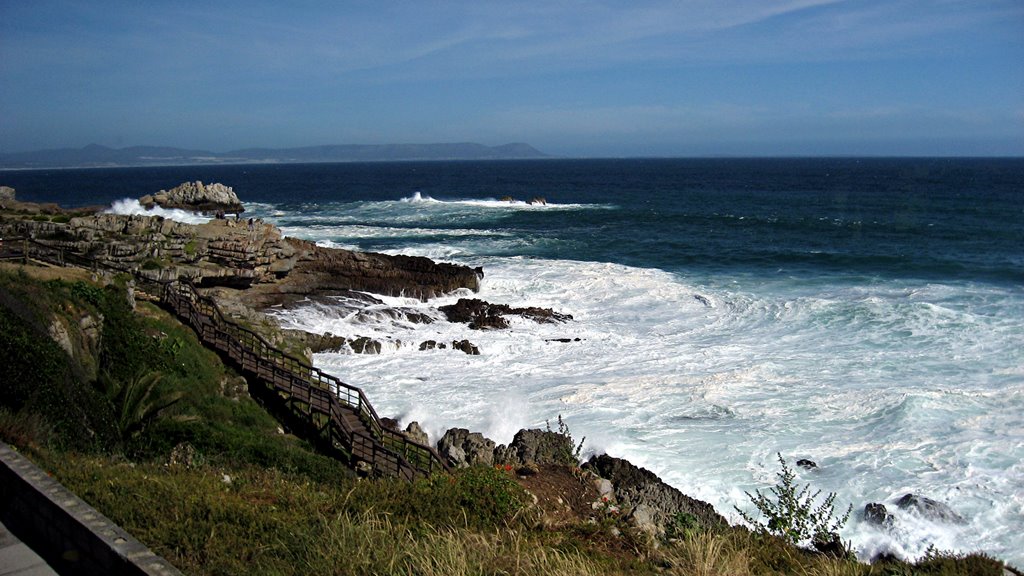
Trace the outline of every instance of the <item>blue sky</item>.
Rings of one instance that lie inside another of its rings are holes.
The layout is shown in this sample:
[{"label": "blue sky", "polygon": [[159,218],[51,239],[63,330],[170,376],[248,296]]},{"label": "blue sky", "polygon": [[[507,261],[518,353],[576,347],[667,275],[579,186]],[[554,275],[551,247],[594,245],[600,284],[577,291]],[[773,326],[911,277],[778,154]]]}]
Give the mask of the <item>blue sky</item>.
[{"label": "blue sky", "polygon": [[246,147],[282,147],[338,143],[527,142],[553,155],[573,156],[840,155],[1024,155],[1024,2],[991,0],[748,0],[596,2],[546,0],[539,2],[386,2],[381,0],[322,2],[141,2],[0,0],[0,153],[101,143],[108,146],[165,145],[221,151]]}]

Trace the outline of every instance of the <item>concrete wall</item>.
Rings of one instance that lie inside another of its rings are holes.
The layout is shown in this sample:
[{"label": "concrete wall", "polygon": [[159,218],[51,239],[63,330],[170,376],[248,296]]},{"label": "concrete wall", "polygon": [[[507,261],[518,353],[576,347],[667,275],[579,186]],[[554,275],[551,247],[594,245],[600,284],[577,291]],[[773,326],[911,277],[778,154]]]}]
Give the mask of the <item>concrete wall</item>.
[{"label": "concrete wall", "polygon": [[153,575],[158,576],[182,574],[178,570],[61,485],[5,443],[0,442],[0,519],[19,537],[61,574],[97,574],[117,576]]}]

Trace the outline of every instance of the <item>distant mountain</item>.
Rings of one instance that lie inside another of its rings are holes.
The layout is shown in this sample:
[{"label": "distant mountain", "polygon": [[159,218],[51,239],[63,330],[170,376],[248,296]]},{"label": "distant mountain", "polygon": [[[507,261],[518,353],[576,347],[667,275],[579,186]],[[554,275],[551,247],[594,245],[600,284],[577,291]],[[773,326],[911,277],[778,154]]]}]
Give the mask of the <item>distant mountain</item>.
[{"label": "distant mountain", "polygon": [[487,160],[544,158],[548,156],[525,143],[515,143],[492,147],[474,143],[441,143],[437,144],[334,145],[289,148],[255,148],[235,150],[223,153],[167,147],[137,146],[118,149],[93,144],[77,149],[71,148],[0,154],[0,168],[10,169],[143,166],[256,163],[296,163],[424,160]]}]

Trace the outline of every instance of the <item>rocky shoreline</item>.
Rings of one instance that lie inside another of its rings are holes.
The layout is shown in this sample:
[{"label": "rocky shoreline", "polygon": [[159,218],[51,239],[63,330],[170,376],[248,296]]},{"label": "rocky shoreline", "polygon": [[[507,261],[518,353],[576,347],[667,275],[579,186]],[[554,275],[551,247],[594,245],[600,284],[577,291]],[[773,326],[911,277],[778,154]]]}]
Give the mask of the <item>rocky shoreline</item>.
[{"label": "rocky shoreline", "polygon": [[[417,257],[358,252],[319,246],[308,241],[285,237],[277,227],[263,222],[220,216],[226,213],[239,214],[245,209],[229,186],[194,182],[141,198],[139,203],[217,213],[217,217],[204,224],[186,224],[156,216],[106,214],[99,208],[65,210],[56,205],[18,202],[14,189],[0,187],[0,238],[28,237],[63,251],[117,267],[135,269],[155,280],[189,279],[228,313],[260,330],[272,344],[286,342],[310,359],[313,352],[346,348],[358,353],[380,353],[383,343],[368,337],[348,337],[281,329],[262,311],[272,307],[288,307],[320,301],[336,305],[346,299],[383,304],[371,294],[411,297],[425,301],[459,291],[479,292],[484,270]],[[728,527],[728,522],[707,503],[689,497],[645,469],[609,455],[595,455],[581,466],[577,459],[579,450],[566,430],[521,430],[509,445],[499,445],[479,433],[453,427],[433,444],[415,421],[401,431],[392,419],[388,424],[417,442],[435,446],[451,467],[504,466],[524,480],[553,465],[570,469],[588,489],[593,510],[613,510],[639,530],[661,539],[671,534],[679,522],[691,522],[710,528]],[[571,323],[573,316],[542,308],[516,308],[463,297],[454,304],[436,309],[450,322],[463,322],[476,331],[508,329],[510,315],[537,322]],[[922,496],[908,494],[893,504],[939,522],[961,523],[965,522],[951,507]],[[893,530],[896,520],[883,503],[867,503],[861,517],[884,530]],[[470,340],[412,343],[421,350],[450,347],[468,354],[480,354]],[[385,311],[412,322],[431,323],[434,317],[416,311],[391,308]],[[815,463],[803,460],[797,465],[813,467]]]},{"label": "rocky shoreline", "polygon": [[[195,182],[139,199],[141,205],[183,208],[218,215],[205,224],[187,224],[155,216],[106,214],[96,207],[71,211],[59,207],[18,202],[8,187],[0,215],[0,238],[25,237],[113,266],[140,270],[155,280],[190,279],[230,315],[260,329],[271,342],[293,341],[309,358],[312,352],[348,348],[357,353],[380,353],[381,342],[365,337],[347,337],[280,329],[262,311],[272,307],[288,307],[319,301],[335,304],[347,298],[383,304],[371,294],[417,298],[424,301],[459,290],[478,291],[484,270],[409,256],[395,256],[322,247],[308,241],[285,237],[274,225],[220,214],[240,214],[244,207],[228,186]],[[565,431],[521,430],[509,445],[498,445],[481,434],[455,427],[433,444],[415,421],[401,431],[415,441],[435,446],[453,468],[476,465],[509,467],[524,479],[551,465],[575,470],[582,483],[592,485],[593,509],[613,508],[639,529],[654,536],[663,536],[679,515],[686,515],[712,527],[728,524],[709,504],[687,497],[649,471],[608,455],[594,456],[580,467],[571,438]],[[454,304],[437,309],[448,321],[465,323],[473,330],[507,329],[511,315],[546,324],[571,322],[572,316],[543,308],[516,308],[463,297]],[[417,344],[420,350],[449,347],[470,354],[480,354],[476,346],[467,340],[449,342],[428,341]],[[432,322],[432,317],[408,310],[389,309],[411,321]],[[398,422],[384,419],[396,429]]]}]

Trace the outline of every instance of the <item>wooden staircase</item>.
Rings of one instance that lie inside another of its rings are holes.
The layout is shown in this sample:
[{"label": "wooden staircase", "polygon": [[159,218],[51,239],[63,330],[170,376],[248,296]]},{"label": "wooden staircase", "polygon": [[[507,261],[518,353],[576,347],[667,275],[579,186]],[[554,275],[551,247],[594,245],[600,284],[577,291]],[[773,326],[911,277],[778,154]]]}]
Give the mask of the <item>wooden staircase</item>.
[{"label": "wooden staircase", "polygon": [[132,274],[138,287],[158,298],[161,303],[195,331],[204,345],[216,351],[250,380],[272,390],[281,402],[289,406],[292,413],[344,454],[353,468],[368,467],[375,475],[399,477],[409,481],[449,470],[434,448],[412,441],[399,432],[384,427],[362,390],[346,383],[273,346],[257,333],[226,318],[213,300],[200,294],[189,280],[159,281],[146,276],[146,271],[123,269],[29,239],[11,239],[5,243],[3,256],[26,260],[33,259],[65,266],[71,265],[93,269],[103,268]]}]

